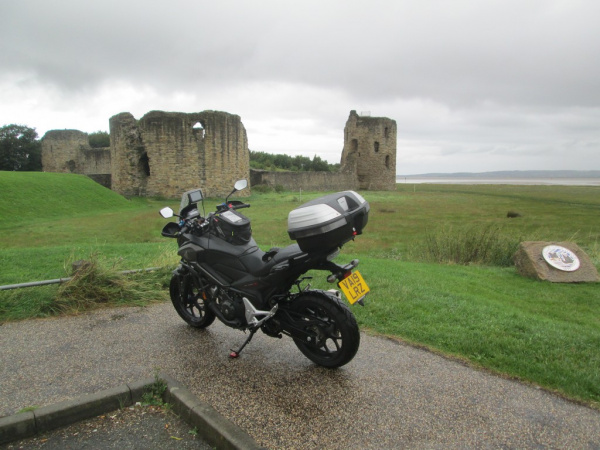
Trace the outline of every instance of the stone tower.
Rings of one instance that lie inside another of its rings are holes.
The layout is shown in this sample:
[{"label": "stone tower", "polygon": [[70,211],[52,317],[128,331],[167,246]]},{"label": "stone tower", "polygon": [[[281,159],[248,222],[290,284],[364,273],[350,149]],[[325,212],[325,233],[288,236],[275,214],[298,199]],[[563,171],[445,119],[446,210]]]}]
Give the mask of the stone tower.
[{"label": "stone tower", "polygon": [[77,130],[49,130],[43,137],[41,141],[42,147],[42,165],[45,171],[50,172],[83,173],[83,169],[81,166],[81,150],[90,148],[87,134]]},{"label": "stone tower", "polygon": [[[178,197],[185,191],[198,187],[202,188],[205,196],[221,197],[230,193],[235,181],[244,178],[249,179],[249,153],[246,131],[239,116],[224,112],[210,111],[187,113],[153,111],[146,114],[138,121],[129,113],[121,113],[110,118],[112,190],[127,196],[147,196]],[[242,191],[237,195],[248,195],[249,191]]]},{"label": "stone tower", "polygon": [[341,161],[341,171],[347,173],[356,173],[358,180],[359,189],[372,190],[396,190],[396,163],[397,129],[396,122],[390,118],[380,117],[360,116],[352,109],[344,130],[344,144]]},{"label": "stone tower", "polygon": [[91,148],[89,144],[89,138],[88,134],[78,130],[51,130],[46,132],[41,141],[42,168],[45,172],[55,172],[85,174],[106,187],[110,188],[111,180],[110,174],[111,168],[110,152],[109,148]]}]

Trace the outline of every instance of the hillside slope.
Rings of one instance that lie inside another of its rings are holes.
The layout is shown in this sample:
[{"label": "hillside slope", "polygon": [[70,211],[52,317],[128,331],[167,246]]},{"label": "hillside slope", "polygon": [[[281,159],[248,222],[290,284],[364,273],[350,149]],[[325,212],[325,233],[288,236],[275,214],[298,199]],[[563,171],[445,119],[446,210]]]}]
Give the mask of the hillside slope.
[{"label": "hillside slope", "polygon": [[34,172],[14,172],[0,171],[0,225],[14,224],[38,218],[58,218],[104,211],[128,209],[133,206],[127,199],[95,182],[86,176],[73,174]]}]

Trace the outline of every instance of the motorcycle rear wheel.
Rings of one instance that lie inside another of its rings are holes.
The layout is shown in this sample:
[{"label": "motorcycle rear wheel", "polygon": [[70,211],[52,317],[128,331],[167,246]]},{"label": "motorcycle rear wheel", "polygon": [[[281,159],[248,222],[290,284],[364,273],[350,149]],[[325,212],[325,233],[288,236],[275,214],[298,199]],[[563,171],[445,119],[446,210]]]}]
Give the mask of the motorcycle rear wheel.
[{"label": "motorcycle rear wheel", "polygon": [[344,365],[351,361],[357,352],[360,344],[360,332],[354,316],[348,307],[337,298],[317,295],[303,295],[293,303],[293,310],[302,315],[302,320],[307,324],[302,328],[310,335],[306,341],[299,338],[293,338],[298,349],[309,359],[319,365],[329,368],[336,368]]},{"label": "motorcycle rear wheel", "polygon": [[214,322],[215,316],[213,312],[208,308],[204,299],[203,294],[194,284],[190,276],[173,275],[170,284],[170,296],[174,307],[180,317],[191,326],[197,328],[206,328]]}]

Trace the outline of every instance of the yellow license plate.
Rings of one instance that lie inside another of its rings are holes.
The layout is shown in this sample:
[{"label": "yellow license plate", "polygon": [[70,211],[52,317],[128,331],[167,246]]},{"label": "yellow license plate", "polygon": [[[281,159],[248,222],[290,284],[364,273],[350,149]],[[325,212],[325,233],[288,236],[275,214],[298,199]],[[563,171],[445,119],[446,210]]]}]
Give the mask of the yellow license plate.
[{"label": "yellow license plate", "polygon": [[365,297],[370,290],[368,286],[361,275],[358,270],[355,270],[350,276],[340,281],[338,285],[348,300],[350,304],[353,304]]}]

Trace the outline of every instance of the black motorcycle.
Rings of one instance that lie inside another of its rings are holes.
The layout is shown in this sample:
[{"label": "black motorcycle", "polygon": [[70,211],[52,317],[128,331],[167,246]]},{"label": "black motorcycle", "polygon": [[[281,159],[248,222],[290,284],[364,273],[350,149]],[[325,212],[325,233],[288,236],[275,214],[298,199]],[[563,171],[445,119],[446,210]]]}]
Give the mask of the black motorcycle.
[{"label": "black motorcycle", "polygon": [[[328,195],[306,203],[290,212],[288,218],[288,234],[296,243],[283,248],[272,248],[266,252],[260,249],[253,238],[249,219],[237,211],[251,206],[240,201],[228,201],[231,195],[247,187],[247,180],[239,180],[223,204],[218,205],[215,212],[206,215],[204,211],[204,197],[200,188],[183,193],[179,214],[175,214],[170,207],[163,208],[160,213],[164,218],[179,217],[178,223],[168,223],[162,230],[163,236],[177,239],[181,261],[170,281],[170,296],[177,313],[190,325],[197,328],[207,328],[217,318],[227,326],[249,332],[249,336],[238,350],[232,350],[230,357],[236,358],[260,328],[268,336],[281,338],[284,334],[290,336],[303,354],[318,365],[331,368],[339,367],[351,361],[359,347],[360,333],[354,316],[338,290],[314,290],[305,282],[311,278],[302,276],[311,269],[331,272],[327,279],[331,283],[337,283],[351,304],[358,303],[362,305],[369,288],[357,269],[358,259],[342,266],[333,262],[341,247],[361,233],[368,220],[369,203],[355,191],[346,191]],[[199,204],[204,212],[200,215]]]}]

